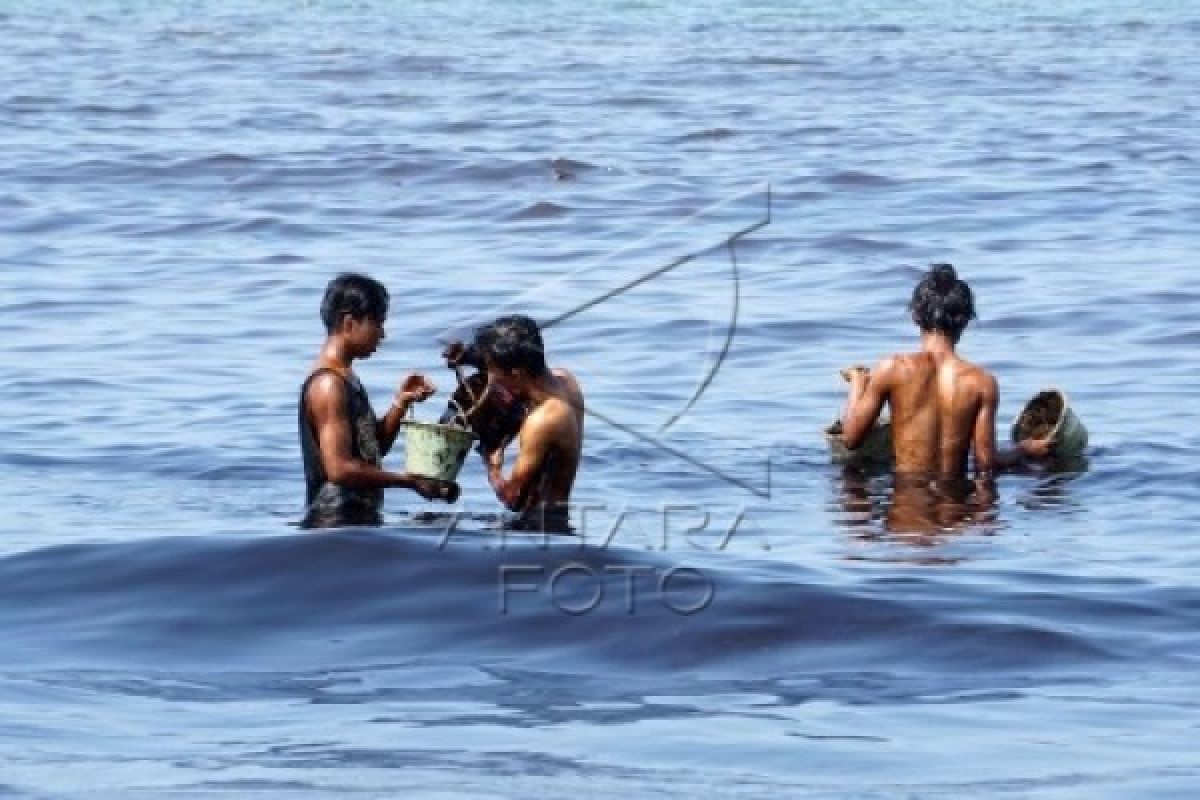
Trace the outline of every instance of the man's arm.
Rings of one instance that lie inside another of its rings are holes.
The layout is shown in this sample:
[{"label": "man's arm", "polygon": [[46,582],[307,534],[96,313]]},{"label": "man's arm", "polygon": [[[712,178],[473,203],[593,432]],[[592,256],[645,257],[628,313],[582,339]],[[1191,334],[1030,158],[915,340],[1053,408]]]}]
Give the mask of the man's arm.
[{"label": "man's arm", "polygon": [[895,366],[893,358],[883,359],[873,370],[868,371],[860,367],[851,369],[847,374],[850,384],[846,407],[843,414],[842,427],[842,438],[846,447],[852,450],[861,446],[881,413],[890,392],[892,376]]},{"label": "man's arm", "polygon": [[351,446],[351,425],[345,414],[347,400],[345,382],[333,374],[322,374],[310,383],[307,399],[310,417],[319,444],[322,466],[328,480],[338,485],[355,489],[410,488],[427,499],[444,499],[452,503],[458,496],[458,486],[453,483],[388,471],[353,456]]},{"label": "man's arm", "polygon": [[552,421],[542,412],[535,412],[526,418],[519,435],[519,451],[510,476],[506,479],[503,474],[503,449],[499,449],[488,455],[487,460],[489,482],[503,505],[510,510],[518,511],[532,481],[536,479],[553,444],[554,432]]},{"label": "man's arm", "polygon": [[995,424],[999,393],[998,384],[993,376],[987,375],[981,389],[980,408],[976,418],[972,441],[974,468],[977,477],[988,477],[999,471],[1013,469],[1029,458],[1042,458],[1049,454],[1051,444],[1049,440],[1024,439],[1012,448],[999,449],[996,443]]},{"label": "man's arm", "polygon": [[972,437],[972,449],[975,474],[980,477],[990,476],[1001,466],[1001,461],[1006,462],[1012,457],[1006,453],[1002,459],[996,448],[995,421],[998,404],[998,384],[993,376],[985,376],[981,389],[980,404],[976,417]]}]

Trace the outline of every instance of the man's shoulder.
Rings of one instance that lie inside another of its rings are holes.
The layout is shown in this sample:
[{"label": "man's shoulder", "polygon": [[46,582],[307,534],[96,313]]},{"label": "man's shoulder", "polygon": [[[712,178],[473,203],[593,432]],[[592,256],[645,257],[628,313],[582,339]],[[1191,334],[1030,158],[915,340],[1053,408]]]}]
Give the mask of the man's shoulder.
[{"label": "man's shoulder", "polygon": [[881,358],[876,366],[874,371],[893,369],[900,367],[914,366],[919,365],[922,361],[923,354],[919,352],[896,352]]},{"label": "man's shoulder", "polygon": [[961,374],[964,379],[980,383],[982,385],[994,385],[996,380],[992,372],[985,367],[976,363],[959,358]]},{"label": "man's shoulder", "polygon": [[992,398],[998,396],[998,383],[993,373],[986,368],[961,358],[959,368],[958,383],[981,398]]},{"label": "man's shoulder", "polygon": [[535,432],[540,436],[555,438],[564,433],[568,433],[574,430],[576,415],[574,405],[568,398],[558,397],[550,397],[541,403],[530,412],[523,427],[528,432]]},{"label": "man's shoulder", "polygon": [[928,369],[930,364],[925,354],[918,352],[899,352],[885,356],[878,361],[871,371],[873,379],[889,383],[895,380],[903,381],[921,370]]},{"label": "man's shoulder", "polygon": [[554,423],[572,414],[572,405],[568,398],[553,396],[546,399],[534,408],[530,413],[528,419],[543,424]]},{"label": "man's shoulder", "polygon": [[343,392],[348,380],[335,370],[327,367],[320,367],[313,370],[306,379],[305,384],[310,392],[314,390],[320,392],[334,390]]},{"label": "man's shoulder", "polygon": [[579,382],[575,375],[569,370],[563,367],[554,367],[551,371],[555,378],[567,384],[568,388],[572,389],[576,391],[581,391],[581,387]]},{"label": "man's shoulder", "polygon": [[582,388],[577,378],[568,369],[557,367],[552,369],[552,373],[565,389],[567,402],[571,406],[577,411],[582,409],[583,399],[584,397]]},{"label": "man's shoulder", "polygon": [[332,402],[344,400],[349,388],[352,378],[347,378],[335,370],[325,367],[313,370],[305,381],[304,398],[310,403]]}]

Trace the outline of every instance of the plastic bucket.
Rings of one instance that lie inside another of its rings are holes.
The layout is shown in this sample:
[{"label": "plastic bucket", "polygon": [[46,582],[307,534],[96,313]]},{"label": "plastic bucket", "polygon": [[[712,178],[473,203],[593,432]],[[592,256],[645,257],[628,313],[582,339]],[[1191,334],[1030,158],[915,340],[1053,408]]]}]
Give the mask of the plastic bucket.
[{"label": "plastic bucket", "polygon": [[890,421],[882,420],[876,422],[859,448],[852,450],[847,448],[842,438],[842,422],[838,420],[825,428],[824,434],[835,463],[852,464],[868,463],[873,464],[890,464],[894,458]]},{"label": "plastic bucket", "polygon": [[1082,455],[1088,441],[1088,431],[1071,407],[1066,393],[1058,389],[1050,388],[1038,392],[1026,405],[1013,424],[1010,437],[1014,443],[1027,438],[1039,439],[1048,438],[1052,440],[1052,456],[1056,458],[1074,458]]},{"label": "plastic bucket", "polygon": [[455,480],[476,437],[472,432],[460,427],[407,419],[402,422],[406,435],[406,472],[419,476],[450,481]]}]

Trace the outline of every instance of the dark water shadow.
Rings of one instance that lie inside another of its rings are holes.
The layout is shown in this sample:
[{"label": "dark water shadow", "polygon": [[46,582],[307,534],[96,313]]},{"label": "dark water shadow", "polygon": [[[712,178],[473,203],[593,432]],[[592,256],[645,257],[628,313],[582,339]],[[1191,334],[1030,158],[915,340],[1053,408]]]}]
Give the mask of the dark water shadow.
[{"label": "dark water shadow", "polygon": [[917,476],[898,476],[889,467],[882,465],[853,465],[844,467],[834,478],[834,506],[845,514],[834,521],[865,539],[889,535],[906,538],[914,544],[935,544],[943,536],[978,528],[982,530],[997,521],[997,491],[993,481],[941,480]]},{"label": "dark water shadow", "polygon": [[[857,538],[870,541],[886,541],[921,548],[930,548],[962,535],[995,535],[1010,524],[1001,512],[999,488],[995,479],[940,479],[921,476],[903,476],[882,465],[849,465],[834,476],[832,508],[842,513],[835,516],[835,524],[845,528]],[[1033,484],[1020,490],[1016,502],[1026,510],[1073,510],[1079,506],[1071,497],[1071,484],[1087,471],[1086,457],[1052,461],[1022,469],[1022,475],[1033,478]],[[919,563],[953,563],[956,559],[928,558],[916,557]]]}]

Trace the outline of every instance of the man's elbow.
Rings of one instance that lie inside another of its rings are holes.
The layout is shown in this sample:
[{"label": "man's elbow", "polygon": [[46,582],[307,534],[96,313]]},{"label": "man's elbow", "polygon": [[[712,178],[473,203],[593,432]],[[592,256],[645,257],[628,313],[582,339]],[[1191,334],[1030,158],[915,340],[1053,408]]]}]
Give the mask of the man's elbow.
[{"label": "man's elbow", "polygon": [[841,436],[844,446],[849,450],[857,450],[864,443],[866,436],[866,431],[861,426],[857,426],[850,424],[845,424]]},{"label": "man's elbow", "polygon": [[358,473],[356,466],[352,460],[340,460],[326,466],[326,476],[328,481],[336,485],[348,488],[356,488],[356,480]]},{"label": "man's elbow", "polygon": [[976,447],[973,454],[973,465],[975,474],[981,476],[992,475],[1006,467],[1005,453],[992,446],[978,447]]},{"label": "man's elbow", "polygon": [[497,493],[498,498],[506,509],[514,512],[519,510],[519,502],[520,496],[518,492],[512,491],[506,488],[505,490],[499,491]]},{"label": "man's elbow", "polygon": [[499,478],[492,483],[496,497],[505,508],[511,511],[515,511],[519,510],[519,502],[521,494],[520,490],[514,483]]}]

